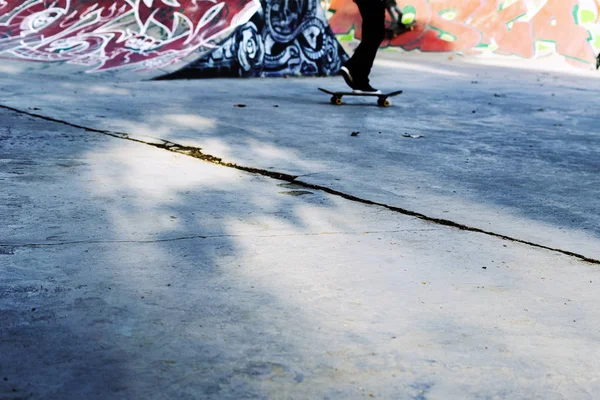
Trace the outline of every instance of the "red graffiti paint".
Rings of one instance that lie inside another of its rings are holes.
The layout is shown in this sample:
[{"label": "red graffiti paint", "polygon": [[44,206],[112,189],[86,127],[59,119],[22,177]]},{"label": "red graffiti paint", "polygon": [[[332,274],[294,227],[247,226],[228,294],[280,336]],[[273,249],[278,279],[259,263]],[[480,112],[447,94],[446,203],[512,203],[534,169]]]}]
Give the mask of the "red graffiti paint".
[{"label": "red graffiti paint", "polygon": [[140,69],[154,69],[175,63],[203,46],[213,46],[239,24],[244,22],[259,8],[256,0],[118,0],[114,1],[100,0],[95,1],[83,0],[0,0],[0,56],[43,62],[60,61],[92,67],[94,71],[133,66]]},{"label": "red graffiti paint", "polygon": [[455,51],[454,43],[443,40],[440,36],[441,32],[432,28],[441,25],[437,17],[431,4],[424,0],[417,0],[411,4],[416,10],[418,23],[413,30],[392,40],[388,43],[383,44],[387,46],[396,46],[404,48],[406,50],[413,50],[417,49],[422,51],[435,52]]},{"label": "red graffiti paint", "polygon": [[[596,56],[594,50],[589,41],[590,33],[583,27],[578,25],[573,13],[579,4],[579,0],[549,0],[529,19],[516,21],[523,16],[528,16],[529,9],[527,0],[519,0],[507,6],[503,0],[397,0],[401,7],[410,6],[416,13],[416,29],[390,41],[385,42],[382,46],[394,46],[409,50],[433,51],[437,52],[456,51],[468,54],[476,53],[493,45],[496,53],[531,58],[536,57],[536,42],[542,41],[555,43],[557,53],[576,63],[595,64]],[[330,7],[334,14],[330,21],[333,31],[338,34],[348,34],[354,26],[357,40],[361,37],[360,25],[361,21],[358,11],[352,0],[333,0]],[[600,9],[600,1],[596,1]],[[450,19],[445,17],[451,13]]]},{"label": "red graffiti paint", "polygon": [[362,37],[361,18],[356,5],[353,0],[333,0],[330,6],[330,8],[334,13],[329,22],[332,29],[335,34],[345,34],[350,32],[354,28],[356,29],[355,36],[360,39]]}]

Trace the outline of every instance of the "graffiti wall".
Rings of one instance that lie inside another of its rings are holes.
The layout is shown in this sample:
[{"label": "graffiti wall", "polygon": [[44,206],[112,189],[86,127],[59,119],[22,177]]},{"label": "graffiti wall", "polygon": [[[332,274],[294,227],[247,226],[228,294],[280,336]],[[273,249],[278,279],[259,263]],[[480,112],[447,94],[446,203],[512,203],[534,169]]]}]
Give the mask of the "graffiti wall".
[{"label": "graffiti wall", "polygon": [[[384,43],[384,47],[396,47],[408,51],[418,50],[426,52],[459,52],[465,54],[491,53],[529,58],[534,58],[552,54],[563,56],[571,64],[581,67],[595,67],[600,53],[600,0],[397,0],[404,14],[404,22],[417,22],[414,30]],[[360,17],[353,0],[330,0],[328,6],[331,27],[343,43],[361,39]]]},{"label": "graffiti wall", "polygon": [[139,69],[157,69],[176,63],[190,54],[208,52],[220,44],[240,25],[248,21],[261,6],[256,0],[35,0],[0,0],[0,57],[41,62],[62,62],[84,66],[89,70],[96,71],[128,67]]},{"label": "graffiti wall", "polygon": [[318,0],[261,0],[261,9],[249,22],[240,27],[226,43],[208,55],[175,74],[181,76],[209,77],[224,76],[270,76],[301,75],[308,76],[336,74],[347,56],[329,26],[324,10]]},{"label": "graffiti wall", "polygon": [[82,66],[88,72],[122,69],[145,70],[162,69],[179,64],[176,69],[186,65],[182,60],[199,60],[183,69],[188,77],[231,76],[325,75],[337,72],[346,55],[329,27],[325,12],[317,0],[32,0],[0,0],[0,59],[14,59],[44,63],[65,63]]},{"label": "graffiti wall", "polygon": [[[336,73],[347,56],[338,41],[352,43],[361,39],[361,20],[353,0],[11,0],[0,0],[0,59],[15,59],[45,63],[66,63],[80,66],[89,72],[124,69],[143,70],[178,70],[188,77],[238,76],[325,75]],[[553,54],[562,55],[569,63],[582,67],[595,67],[600,61],[600,0],[398,0],[406,22],[416,21],[415,29],[382,45],[410,51],[417,50],[428,52],[450,51],[465,54],[490,53],[532,58]]]}]

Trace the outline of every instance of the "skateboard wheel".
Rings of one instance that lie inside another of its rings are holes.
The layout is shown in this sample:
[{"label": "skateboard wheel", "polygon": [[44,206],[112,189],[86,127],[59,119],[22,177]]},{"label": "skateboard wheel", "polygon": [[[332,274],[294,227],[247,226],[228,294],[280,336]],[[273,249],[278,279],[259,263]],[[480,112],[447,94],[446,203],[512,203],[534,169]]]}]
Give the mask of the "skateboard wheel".
[{"label": "skateboard wheel", "polygon": [[378,99],[378,105],[382,107],[390,107],[391,105],[391,101],[388,99]]},{"label": "skateboard wheel", "polygon": [[333,97],[331,100],[333,104],[338,105],[342,105],[343,103],[342,98],[340,97]]}]

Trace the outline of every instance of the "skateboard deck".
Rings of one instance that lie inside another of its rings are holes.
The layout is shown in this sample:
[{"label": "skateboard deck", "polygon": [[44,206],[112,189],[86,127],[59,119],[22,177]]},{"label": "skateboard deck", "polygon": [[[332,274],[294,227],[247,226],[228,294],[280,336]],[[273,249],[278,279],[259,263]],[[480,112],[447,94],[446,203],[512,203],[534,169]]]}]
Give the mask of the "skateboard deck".
[{"label": "skateboard deck", "polygon": [[347,96],[378,97],[377,104],[382,107],[389,107],[391,104],[390,97],[393,97],[403,93],[402,90],[395,91],[387,93],[359,93],[344,91],[332,91],[322,88],[317,89],[323,92],[332,95],[330,100],[332,104],[339,105],[343,105],[342,96]]}]

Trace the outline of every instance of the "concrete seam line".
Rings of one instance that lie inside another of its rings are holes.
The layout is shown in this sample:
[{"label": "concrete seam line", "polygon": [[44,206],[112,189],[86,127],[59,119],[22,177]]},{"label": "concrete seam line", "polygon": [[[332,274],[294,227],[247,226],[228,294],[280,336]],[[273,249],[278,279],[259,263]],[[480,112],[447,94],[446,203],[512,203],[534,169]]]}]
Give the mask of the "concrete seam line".
[{"label": "concrete seam line", "polygon": [[171,242],[177,241],[203,239],[234,238],[242,238],[246,237],[265,238],[291,237],[312,236],[338,235],[342,236],[347,235],[374,235],[386,233],[415,232],[423,232],[434,231],[437,229],[400,229],[396,230],[372,231],[352,231],[346,232],[342,231],[334,232],[287,233],[266,235],[244,234],[201,235],[193,235],[180,237],[146,240],[112,240],[108,239],[86,240],[76,240],[59,242],[35,243],[28,243],[8,242],[0,243],[0,247],[8,247],[12,248],[25,247],[42,247],[61,246],[83,244],[125,244],[129,243],[144,244]]},{"label": "concrete seam line", "polygon": [[0,108],[37,118],[87,131],[144,144],[169,151],[189,156],[219,165],[255,174],[266,176],[274,179],[293,183],[299,186],[323,192],[343,198],[347,200],[364,204],[382,207],[394,212],[413,217],[435,224],[451,227],[466,231],[483,234],[505,240],[559,253],[576,258],[587,263],[600,265],[600,259],[591,258],[577,253],[524,240],[466,225],[449,220],[430,217],[424,214],[406,209],[357,197],[325,186],[312,184],[298,180],[298,176],[256,168],[239,165],[231,162],[227,162],[218,157],[202,153],[201,148],[182,145],[163,140],[163,144],[152,143],[130,137],[127,133],[92,128],[49,117],[39,114],[29,112],[0,104]]}]

